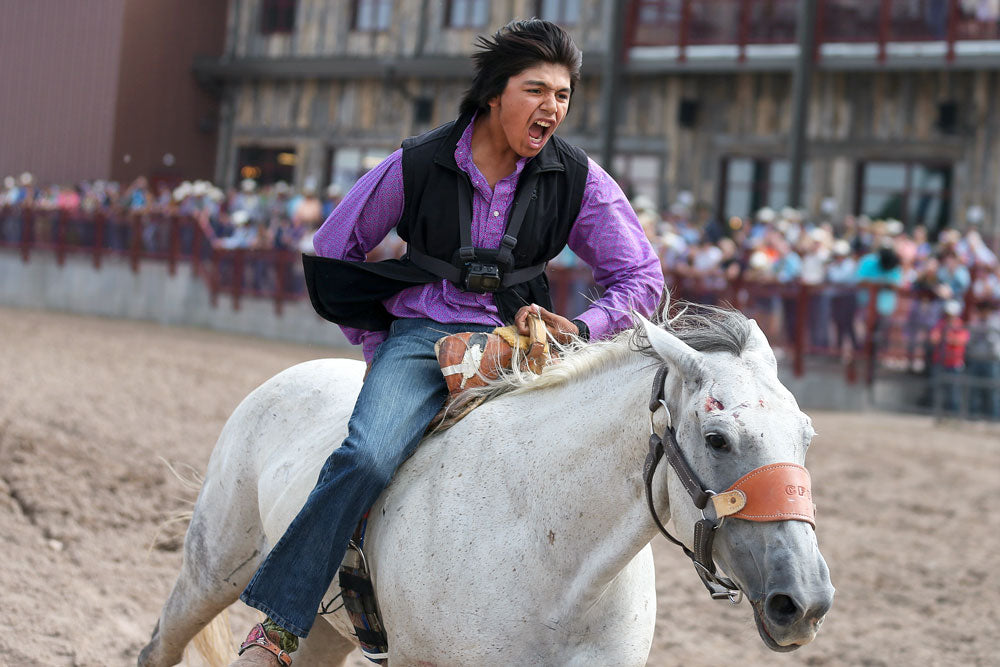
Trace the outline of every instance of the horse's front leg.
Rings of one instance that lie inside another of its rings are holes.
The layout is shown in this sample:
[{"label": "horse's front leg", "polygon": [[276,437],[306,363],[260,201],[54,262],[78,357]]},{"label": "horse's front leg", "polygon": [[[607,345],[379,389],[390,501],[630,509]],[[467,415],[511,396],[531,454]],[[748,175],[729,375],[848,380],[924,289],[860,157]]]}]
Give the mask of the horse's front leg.
[{"label": "horse's front leg", "polygon": [[[185,647],[201,630],[238,598],[264,556],[267,545],[256,502],[255,484],[246,479],[240,484],[234,484],[232,479],[221,480],[223,466],[210,465],[185,537],[183,562],[180,573],[162,610],[149,643],[141,652],[138,661],[139,667],[163,667],[181,662]],[[208,647],[213,653],[232,653],[232,647]],[[229,493],[228,489],[245,489],[243,493]]]}]

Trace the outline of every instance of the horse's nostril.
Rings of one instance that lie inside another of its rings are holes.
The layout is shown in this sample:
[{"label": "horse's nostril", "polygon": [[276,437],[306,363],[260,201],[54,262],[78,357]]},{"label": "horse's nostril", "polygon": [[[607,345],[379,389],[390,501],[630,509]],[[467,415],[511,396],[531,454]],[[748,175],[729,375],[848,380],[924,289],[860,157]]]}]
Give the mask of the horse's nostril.
[{"label": "horse's nostril", "polygon": [[799,607],[790,596],[783,594],[772,594],[768,599],[766,603],[766,613],[769,619],[774,623],[782,625],[786,625],[791,623],[798,619],[801,614]]}]

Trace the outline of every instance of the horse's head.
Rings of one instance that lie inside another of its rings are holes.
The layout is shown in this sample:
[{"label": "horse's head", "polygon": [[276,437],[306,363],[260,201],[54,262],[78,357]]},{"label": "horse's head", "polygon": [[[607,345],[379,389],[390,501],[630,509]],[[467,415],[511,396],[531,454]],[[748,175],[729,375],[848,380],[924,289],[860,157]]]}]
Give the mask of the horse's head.
[{"label": "horse's head", "polygon": [[[663,392],[681,453],[703,488],[723,492],[745,475],[776,463],[792,463],[794,474],[808,477],[801,467],[814,432],[809,418],[799,408],[792,394],[778,381],[775,357],[764,335],[754,322],[733,311],[712,310],[713,317],[689,315],[671,332],[644,321],[650,351],[669,366]],[[719,566],[751,601],[759,633],[767,646],[776,651],[791,651],[813,639],[833,600],[834,590],[811,523],[798,519],[776,520],[762,512],[750,518],[725,517],[714,532],[714,546],[709,548]],[[675,471],[667,479],[670,515],[681,540],[693,551],[694,525],[704,517]],[[796,484],[779,478],[759,495],[774,494],[778,503],[782,493],[812,495],[807,482]],[[708,502],[704,514],[714,520],[714,503]]]}]

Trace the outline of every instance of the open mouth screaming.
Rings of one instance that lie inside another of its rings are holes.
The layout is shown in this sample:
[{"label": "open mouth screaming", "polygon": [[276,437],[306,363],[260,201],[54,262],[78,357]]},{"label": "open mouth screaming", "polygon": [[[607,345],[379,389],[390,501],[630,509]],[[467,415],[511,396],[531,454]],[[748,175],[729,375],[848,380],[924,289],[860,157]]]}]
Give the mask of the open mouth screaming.
[{"label": "open mouth screaming", "polygon": [[552,130],[554,124],[546,120],[536,120],[528,127],[529,142],[533,149],[540,149],[544,144]]}]

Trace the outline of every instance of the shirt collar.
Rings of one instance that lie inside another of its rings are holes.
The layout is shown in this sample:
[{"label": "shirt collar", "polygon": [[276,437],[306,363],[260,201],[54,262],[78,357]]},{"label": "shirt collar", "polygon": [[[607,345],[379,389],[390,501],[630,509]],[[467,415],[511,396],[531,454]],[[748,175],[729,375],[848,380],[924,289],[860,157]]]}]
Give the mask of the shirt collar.
[{"label": "shirt collar", "polygon": [[[474,113],[458,141],[455,150],[454,156],[458,167],[470,175],[478,172],[478,168],[473,161],[471,147],[471,143],[475,120],[478,113]],[[521,157],[516,162],[515,169],[513,173],[504,178],[518,177],[531,157]]]}]

